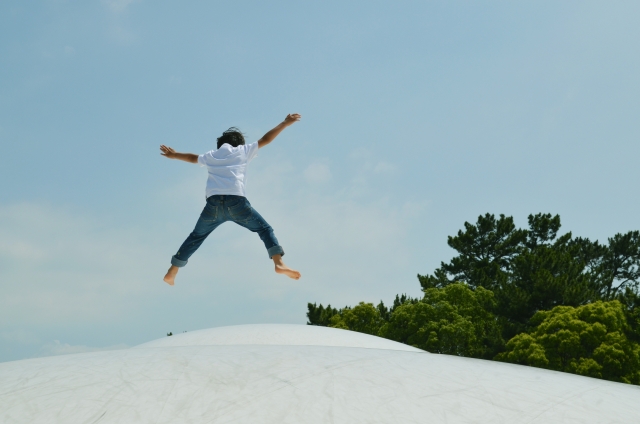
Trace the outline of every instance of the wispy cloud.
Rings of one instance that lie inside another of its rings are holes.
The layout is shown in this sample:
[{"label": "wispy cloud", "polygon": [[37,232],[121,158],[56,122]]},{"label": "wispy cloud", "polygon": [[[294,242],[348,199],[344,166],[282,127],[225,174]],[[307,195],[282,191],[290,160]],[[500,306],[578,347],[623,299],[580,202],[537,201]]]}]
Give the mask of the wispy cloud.
[{"label": "wispy cloud", "polygon": [[134,32],[125,27],[121,24],[115,23],[110,27],[109,32],[110,37],[114,40],[120,43],[127,44],[132,42],[136,40],[136,36]]},{"label": "wispy cloud", "polygon": [[72,46],[68,46],[68,45],[64,47],[64,54],[66,57],[70,57],[74,55],[75,55],[76,50]]},{"label": "wispy cloud", "polygon": [[103,0],[103,4],[105,4],[110,11],[114,13],[121,13],[126,11],[131,4],[138,0]]},{"label": "wispy cloud", "polygon": [[0,340],[5,343],[18,344],[40,344],[40,339],[31,332],[23,330],[5,330],[0,332]]},{"label": "wispy cloud", "polygon": [[[294,282],[274,273],[260,239],[254,234],[236,225],[226,224],[215,231],[179,274],[176,287],[168,287],[161,280],[170,258],[193,227],[203,203],[204,175],[194,174],[146,200],[150,210],[165,209],[177,221],[161,225],[145,222],[106,223],[110,218],[43,203],[19,203],[0,206],[0,283],[3,294],[0,298],[0,331],[16,334],[33,334],[41,340],[63,339],[65,332],[50,330],[76,328],[80,322],[91,327],[93,333],[118,332],[125,341],[132,325],[140,330],[139,317],[145,317],[162,331],[202,328],[213,322],[235,323],[258,322],[304,322],[304,308],[308,300],[346,304],[364,300],[390,299],[399,289],[393,282],[403,278],[413,284],[415,270],[406,267],[412,253],[406,242],[413,221],[424,211],[424,205],[403,201],[398,203],[383,197],[362,200],[359,189],[372,190],[374,167],[356,169],[363,181],[346,180],[339,190],[328,191],[321,183],[332,177],[327,165],[315,164],[302,168],[283,160],[271,158],[252,168],[249,177],[249,200],[273,227],[286,252],[285,261],[303,272],[303,280]],[[88,344],[77,346],[56,342],[33,344],[4,337],[0,342],[9,345],[22,344],[44,355],[96,350]]]},{"label": "wispy cloud", "polygon": [[[143,276],[137,269],[153,254],[153,243],[146,244],[138,242],[142,237],[132,229],[106,229],[101,227],[97,219],[46,204],[20,203],[0,207],[0,258],[3,295],[0,299],[0,322],[14,321],[17,316],[24,323],[61,323],[78,316],[88,320],[103,319],[105,313],[120,310],[118,298],[127,293],[134,294],[140,291],[144,285]],[[111,271],[119,267],[127,271],[115,279]]]},{"label": "wispy cloud", "polygon": [[324,164],[320,163],[315,163],[310,165],[305,169],[304,173],[304,177],[308,182],[316,184],[325,183],[331,180],[332,176],[331,172],[328,166]]},{"label": "wispy cloud", "polygon": [[103,3],[108,11],[108,19],[109,23],[108,28],[108,34],[110,38],[119,43],[126,44],[132,43],[137,39],[136,35],[127,23],[128,23],[128,18],[130,6],[139,0],[102,0]]},{"label": "wispy cloud", "polygon": [[392,164],[387,162],[381,161],[375,165],[373,169],[375,173],[384,174],[393,172],[397,168]]}]

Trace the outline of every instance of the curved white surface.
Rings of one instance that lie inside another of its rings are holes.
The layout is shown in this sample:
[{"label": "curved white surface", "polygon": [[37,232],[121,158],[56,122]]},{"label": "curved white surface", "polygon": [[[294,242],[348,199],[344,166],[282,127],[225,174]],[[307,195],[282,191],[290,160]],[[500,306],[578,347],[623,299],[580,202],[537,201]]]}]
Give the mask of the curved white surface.
[{"label": "curved white surface", "polygon": [[[285,345],[257,344],[162,346],[168,338],[131,349],[25,360],[0,364],[0,423],[266,423],[528,423],[633,423],[639,421],[640,387],[514,365],[414,351],[340,346]],[[318,334],[312,326],[300,326],[291,332]],[[249,333],[264,326],[237,326],[236,331]],[[325,329],[341,338],[344,330]]]},{"label": "curved white surface", "polygon": [[417,352],[425,352],[413,347],[386,339],[356,332],[334,329],[325,327],[279,324],[257,324],[253,325],[244,325],[220,327],[184,333],[156,340],[136,346],[135,348],[190,346],[256,345],[307,346],[326,346],[397,350]]}]

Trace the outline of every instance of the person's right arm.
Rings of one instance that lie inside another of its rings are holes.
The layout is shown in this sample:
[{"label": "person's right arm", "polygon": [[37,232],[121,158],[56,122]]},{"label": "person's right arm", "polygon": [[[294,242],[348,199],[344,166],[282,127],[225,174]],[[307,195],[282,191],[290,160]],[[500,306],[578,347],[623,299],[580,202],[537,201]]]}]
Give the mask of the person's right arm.
[{"label": "person's right arm", "polygon": [[302,115],[295,113],[293,114],[288,114],[285,120],[268,132],[258,141],[258,147],[261,148],[272,142],[285,128],[300,120]]},{"label": "person's right arm", "polygon": [[169,147],[164,145],[160,145],[161,155],[162,155],[170,159],[176,159],[195,164],[198,163],[198,155],[190,153],[180,153]]}]

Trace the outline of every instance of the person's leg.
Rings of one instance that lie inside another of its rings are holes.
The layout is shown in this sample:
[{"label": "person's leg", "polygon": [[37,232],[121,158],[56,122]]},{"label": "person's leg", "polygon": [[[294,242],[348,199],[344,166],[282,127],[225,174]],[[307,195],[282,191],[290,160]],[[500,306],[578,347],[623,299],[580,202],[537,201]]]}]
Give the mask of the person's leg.
[{"label": "person's leg", "polygon": [[183,243],[176,254],[171,258],[171,266],[167,272],[163,280],[170,285],[174,285],[175,278],[178,272],[179,268],[184,267],[187,263],[189,258],[200,246],[210,233],[224,221],[223,214],[219,213],[219,206],[214,199],[208,200],[196,224],[194,229]]},{"label": "person's leg", "polygon": [[275,272],[281,274],[285,275],[291,278],[296,280],[300,279],[301,275],[299,271],[293,269],[286,266],[282,260],[282,256],[280,254],[276,254],[271,257],[274,263],[275,267]]},{"label": "person's leg", "polygon": [[258,234],[264,244],[268,254],[274,263],[276,273],[282,274],[294,279],[299,279],[301,275],[298,271],[286,266],[282,260],[284,253],[283,248],[279,245],[272,228],[256,210],[252,208],[249,202],[246,198],[239,198],[237,202],[229,205],[226,211],[231,219],[238,224]]}]

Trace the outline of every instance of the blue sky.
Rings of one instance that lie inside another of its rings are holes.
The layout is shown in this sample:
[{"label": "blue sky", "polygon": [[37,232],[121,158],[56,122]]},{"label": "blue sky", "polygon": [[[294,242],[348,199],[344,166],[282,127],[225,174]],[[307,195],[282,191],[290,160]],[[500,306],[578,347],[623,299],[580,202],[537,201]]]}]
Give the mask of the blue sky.
[{"label": "blue sky", "polygon": [[[428,273],[453,255],[445,238],[486,212],[508,214],[524,227],[528,213],[559,213],[565,231],[602,241],[616,233],[639,229],[638,180],[640,95],[639,2],[551,2],[439,2],[421,1],[303,2],[106,0],[89,2],[52,0],[0,3],[0,289],[0,362],[42,355],[130,346],[180,331],[243,323],[304,323],[307,301],[342,306],[360,301],[391,301],[396,293],[420,294],[416,273]],[[180,151],[202,153],[214,147],[215,138],[229,126],[239,126],[253,142],[292,111],[304,117],[259,154],[248,170],[248,198],[275,229],[289,264],[304,273],[297,283],[275,274],[258,237],[229,223],[213,233],[170,288],[161,281],[170,258],[191,230],[204,203],[206,170],[160,157],[157,146],[164,143]]]}]

